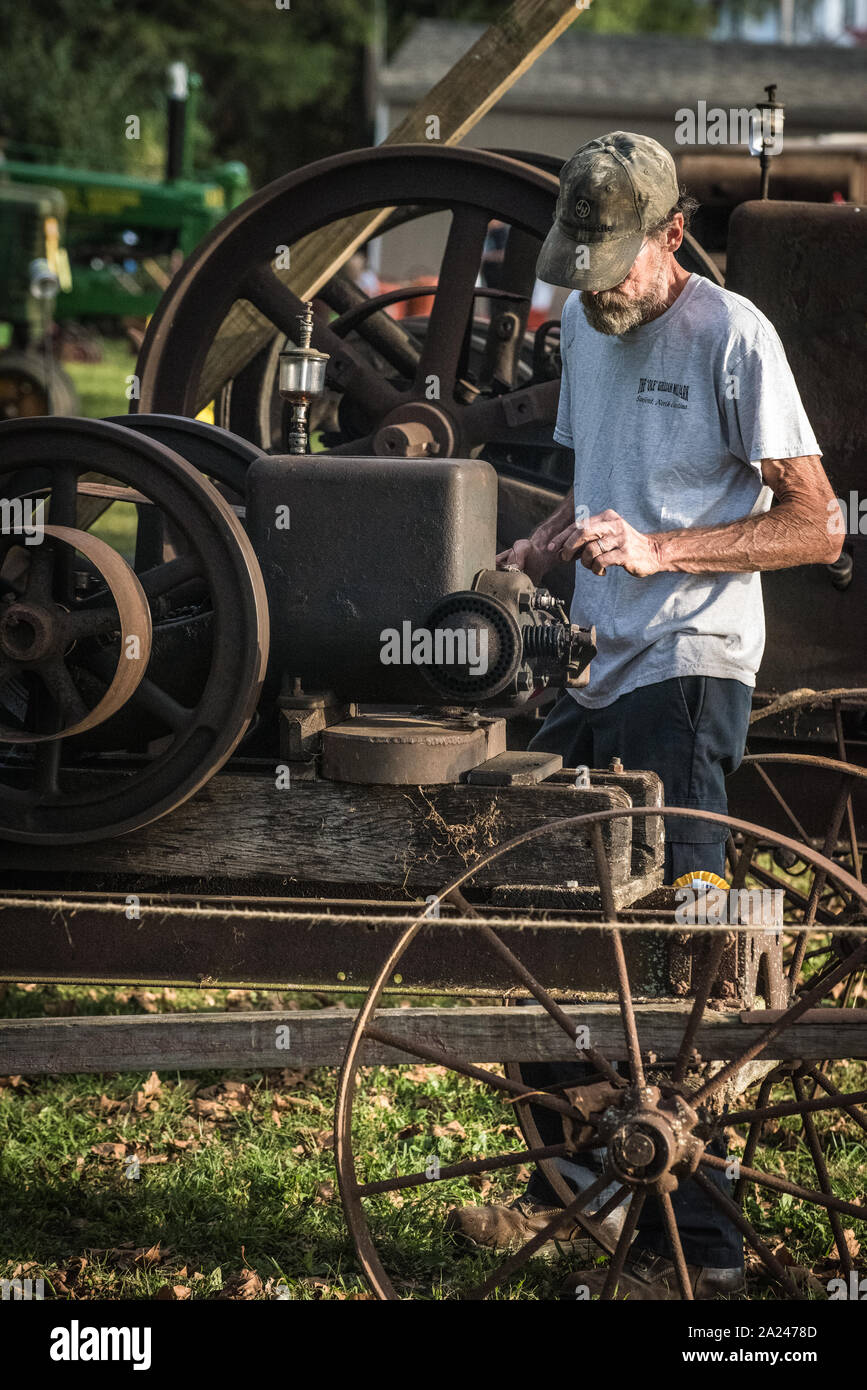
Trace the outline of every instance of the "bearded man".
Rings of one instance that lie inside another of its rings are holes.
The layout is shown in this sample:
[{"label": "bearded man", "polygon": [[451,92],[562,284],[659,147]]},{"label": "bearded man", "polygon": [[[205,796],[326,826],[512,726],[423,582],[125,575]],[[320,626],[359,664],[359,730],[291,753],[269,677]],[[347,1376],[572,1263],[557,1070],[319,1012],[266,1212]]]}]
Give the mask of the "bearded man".
[{"label": "bearded man", "polygon": [[[606,767],[615,756],[628,768],[656,771],[670,806],[726,812],[725,780],[743,758],[751,700],[765,639],[760,571],[837,560],[842,540],[828,531],[835,498],[777,333],[751,302],[683,269],[675,258],[694,201],[680,191],[671,154],[647,136],[617,131],[586,143],[563,167],[555,223],[540,253],[538,278],[573,289],[564,307],[561,329],[562,381],[554,440],[574,451],[574,487],[549,519],[498,557],[500,566],[516,565],[538,583],[557,560],[576,560],[572,621],[596,625],[598,649],[588,685],[563,694],[530,747],[561,754],[566,766]],[[739,1233],[696,1184],[686,1180],[672,1196],[679,1233],[696,1298],[730,1294],[743,1287],[743,1248]],[[512,1206],[467,1207],[450,1213],[448,1227],[478,1245],[510,1249],[545,1227],[562,1204],[539,1171]],[[669,1243],[659,1204],[646,1200],[617,1295],[639,1300],[679,1297]],[[702,870],[725,873],[724,827],[688,818],[671,819],[666,827],[665,882]],[[528,1085],[580,1084],[587,1067],[540,1064],[523,1068]],[[596,1180],[601,1166],[591,1158],[586,1167],[560,1160],[563,1176],[580,1191]],[[535,1109],[543,1144],[563,1141],[556,1113]],[[569,1281],[598,1293],[605,1269],[581,1271]],[[582,1232],[565,1220],[556,1240],[580,1239]],[[614,1231],[623,1223],[623,1206],[607,1217]],[[596,1210],[610,1198],[606,1189],[587,1210]]]}]

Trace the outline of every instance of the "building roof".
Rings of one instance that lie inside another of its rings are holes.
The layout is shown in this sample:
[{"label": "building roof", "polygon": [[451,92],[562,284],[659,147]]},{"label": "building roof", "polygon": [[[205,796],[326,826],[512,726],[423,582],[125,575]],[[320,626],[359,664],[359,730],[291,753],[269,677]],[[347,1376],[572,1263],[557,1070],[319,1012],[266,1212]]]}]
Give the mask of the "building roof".
[{"label": "building roof", "polygon": [[[765,85],[776,82],[779,97],[799,127],[867,129],[867,50],[828,44],[788,46],[679,37],[665,34],[614,35],[571,31],[560,37],[499,101],[499,108],[537,112],[556,111],[562,115],[591,114],[673,119],[674,112],[704,99],[710,107],[750,107],[763,98]],[[484,31],[484,26],[426,19],[418,24],[380,73],[380,98],[392,104],[413,104],[437,83]]]}]

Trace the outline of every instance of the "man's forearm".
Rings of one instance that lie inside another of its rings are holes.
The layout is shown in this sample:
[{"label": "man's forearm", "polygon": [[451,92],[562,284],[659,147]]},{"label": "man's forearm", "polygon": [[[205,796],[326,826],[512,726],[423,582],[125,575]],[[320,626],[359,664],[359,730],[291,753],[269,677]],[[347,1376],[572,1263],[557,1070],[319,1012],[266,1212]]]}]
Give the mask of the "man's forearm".
[{"label": "man's forearm", "polygon": [[787,500],[768,512],[717,526],[696,527],[654,534],[648,538],[656,547],[660,571],[692,573],[723,572],[745,572],[779,569],[812,563],[832,563],[839,555],[841,546],[838,537],[830,533],[827,518],[817,517],[816,509],[802,506],[796,501]]}]

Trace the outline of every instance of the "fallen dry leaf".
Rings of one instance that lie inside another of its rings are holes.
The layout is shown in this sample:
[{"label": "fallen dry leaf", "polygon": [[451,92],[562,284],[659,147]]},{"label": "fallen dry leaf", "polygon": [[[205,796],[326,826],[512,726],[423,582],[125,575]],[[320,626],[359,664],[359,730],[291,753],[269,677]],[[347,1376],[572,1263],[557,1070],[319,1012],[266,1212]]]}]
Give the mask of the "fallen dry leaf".
[{"label": "fallen dry leaf", "polygon": [[120,1159],[126,1157],[127,1151],[127,1147],[125,1143],[104,1142],[91,1146],[90,1151],[102,1158]]},{"label": "fallen dry leaf", "polygon": [[244,1268],[238,1275],[227,1280],[219,1296],[224,1299],[244,1301],[254,1300],[263,1290],[262,1280],[254,1270]]},{"label": "fallen dry leaf", "polygon": [[433,1066],[413,1065],[406,1070],[405,1075],[407,1079],[413,1082],[421,1083],[430,1082],[433,1078],[447,1075],[447,1069],[443,1066]]},{"label": "fallen dry leaf", "polygon": [[191,1291],[189,1287],[182,1285],[178,1285],[172,1286],[167,1284],[160,1287],[160,1288],[154,1296],[156,1300],[167,1300],[182,1301],[191,1297]]},{"label": "fallen dry leaf", "polygon": [[444,1125],[435,1125],[432,1130],[433,1137],[438,1138],[466,1137],[466,1132],[460,1121],[453,1120]]},{"label": "fallen dry leaf", "polygon": [[129,997],[137,1003],[143,1011],[150,1014],[158,1011],[158,996],[153,992],[146,990],[135,990]]}]

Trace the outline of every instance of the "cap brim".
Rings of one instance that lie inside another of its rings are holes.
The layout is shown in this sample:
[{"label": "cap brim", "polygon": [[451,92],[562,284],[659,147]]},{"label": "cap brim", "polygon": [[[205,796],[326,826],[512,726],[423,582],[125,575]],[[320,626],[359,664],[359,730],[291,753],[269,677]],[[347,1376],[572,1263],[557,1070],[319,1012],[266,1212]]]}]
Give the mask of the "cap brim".
[{"label": "cap brim", "polygon": [[[541,281],[575,290],[603,291],[615,287],[626,277],[644,241],[644,232],[639,232],[618,238],[581,244],[564,232],[559,223],[555,223],[544,242],[537,264],[537,276]],[[577,253],[580,245],[586,246],[586,266],[579,266]]]}]

